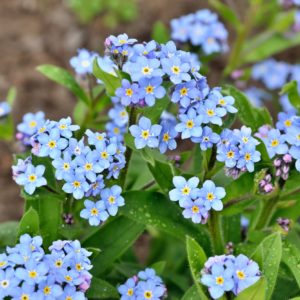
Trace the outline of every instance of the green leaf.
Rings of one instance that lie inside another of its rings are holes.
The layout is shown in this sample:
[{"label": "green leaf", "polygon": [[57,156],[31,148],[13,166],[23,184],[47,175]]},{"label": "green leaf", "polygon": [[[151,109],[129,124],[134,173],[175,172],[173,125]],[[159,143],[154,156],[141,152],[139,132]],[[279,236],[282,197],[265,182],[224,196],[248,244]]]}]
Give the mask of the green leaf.
[{"label": "green leaf", "polygon": [[281,95],[283,94],[287,94],[290,102],[299,112],[300,108],[300,96],[298,90],[298,85],[297,81],[294,80],[284,85],[280,93]]},{"label": "green leaf", "polygon": [[170,102],[169,98],[167,96],[163,98],[156,100],[156,101],[155,105],[151,107],[147,107],[141,110],[144,116],[150,119],[154,124],[158,122],[160,118],[163,111],[166,110]]},{"label": "green leaf", "polygon": [[39,229],[39,217],[37,211],[31,207],[23,216],[19,223],[18,236],[20,236],[26,233],[31,235],[33,236],[38,235],[40,234]]},{"label": "green leaf", "polygon": [[256,35],[253,39],[244,44],[244,49],[241,56],[243,58],[241,63],[244,64],[248,63],[252,63],[263,60],[276,54],[300,44],[300,33],[296,34],[289,38],[284,35],[286,34],[277,33],[273,31],[268,31],[270,32],[265,32],[260,35]]},{"label": "green leaf", "polygon": [[295,279],[300,289],[300,253],[299,249],[295,246],[286,240],[285,240],[283,244],[283,251],[282,260],[284,264],[286,264],[294,276]]},{"label": "green leaf", "polygon": [[200,273],[207,259],[206,255],[204,251],[196,241],[188,236],[186,238],[186,243],[188,260],[192,276],[195,284],[197,288],[198,296],[199,298],[204,300],[208,299],[203,291],[201,286],[200,283]]},{"label": "green leaf", "polygon": [[235,98],[235,102],[234,106],[238,109],[238,116],[242,123],[250,128],[256,132],[258,128],[263,125],[268,124],[272,125],[272,119],[268,111],[264,108],[254,107],[248,99],[245,94],[240,91],[234,87],[229,85],[225,85],[222,90],[225,94],[233,96]]},{"label": "green leaf", "polygon": [[96,277],[92,277],[91,285],[87,292],[87,295],[88,299],[119,299],[119,295],[117,289],[109,283],[108,282]]},{"label": "green leaf", "polygon": [[282,246],[281,237],[279,233],[274,233],[265,238],[260,244],[255,251],[252,257],[254,261],[256,261],[259,265],[263,274],[264,274],[266,281],[266,300],[271,299],[273,291],[274,290],[278,274],[279,268],[280,263],[282,255]]},{"label": "green leaf", "polygon": [[66,87],[69,90],[77,97],[82,101],[87,104],[89,104],[91,100],[89,98],[86,94],[84,90],[80,87],[73,76],[66,70],[62,68],[52,65],[42,65],[37,67],[37,70],[51,80],[56,82],[61,85]]},{"label": "green leaf", "polygon": [[39,225],[40,229],[40,233],[43,238],[43,244],[47,249],[52,243],[52,242],[58,239],[58,235],[59,229],[61,225],[63,208],[62,206],[63,202],[63,198],[53,193],[49,193],[48,196],[40,197],[38,200],[38,208],[39,206],[38,212],[40,223]]},{"label": "green leaf", "polygon": [[98,275],[106,272],[106,271],[113,263],[117,259],[128,249],[144,230],[145,226],[123,216],[120,216],[115,218],[111,221],[103,225],[94,233],[86,239],[82,243],[84,247],[95,247],[101,249],[101,252],[92,262],[94,266],[92,270],[92,274]]},{"label": "green leaf", "polygon": [[7,221],[9,222],[0,223],[0,247],[12,246],[15,245],[16,240],[17,238],[18,226],[19,226],[18,222],[12,221]]},{"label": "green leaf", "polygon": [[153,26],[152,33],[151,35],[152,39],[161,44],[163,43],[167,43],[170,39],[170,34],[168,29],[164,24],[164,23],[160,21],[156,21],[154,25]]},{"label": "green leaf", "polygon": [[208,0],[208,2],[222,17],[225,20],[229,23],[235,28],[239,28],[240,24],[240,22],[237,16],[237,13],[230,8],[230,7],[218,0]]},{"label": "green leaf", "polygon": [[296,199],[298,194],[300,193],[299,183],[300,179],[300,173],[296,170],[292,170],[290,173],[288,180],[285,183],[281,191],[280,192],[280,199],[285,199],[287,198]]},{"label": "green leaf", "polygon": [[2,139],[8,141],[12,140],[14,136],[14,125],[12,115],[10,114],[2,121],[4,122],[0,122],[0,140]]},{"label": "green leaf", "polygon": [[158,275],[161,275],[165,269],[166,265],[166,262],[164,261],[160,261],[158,262],[157,262],[151,265],[151,269],[152,267]]},{"label": "green leaf", "polygon": [[266,291],[266,282],[264,278],[265,277],[262,277],[253,285],[249,287],[240,293],[235,299],[236,300],[263,300],[265,299]]},{"label": "green leaf", "polygon": [[11,87],[8,91],[6,98],[6,100],[11,107],[12,107],[17,96],[17,91],[15,87]]},{"label": "green leaf", "polygon": [[107,94],[110,96],[114,96],[115,94],[115,90],[119,87],[121,86],[121,82],[120,78],[117,77],[106,72],[101,69],[98,63],[98,59],[94,59],[93,66],[93,74],[94,74],[96,78],[101,80],[105,86]]},{"label": "green leaf", "polygon": [[162,194],[154,192],[131,191],[123,194],[126,202],[125,206],[121,208],[121,213],[138,222],[146,225],[150,225],[160,230],[176,237],[185,242],[185,236],[188,235],[196,239],[196,240],[209,255],[212,252],[207,230],[203,226],[201,227],[194,224],[188,220],[184,219],[182,215],[182,211],[177,204],[168,199]]},{"label": "green leaf", "polygon": [[199,298],[198,289],[196,285],[194,285],[189,288],[181,299],[182,300],[202,300],[202,298]]}]

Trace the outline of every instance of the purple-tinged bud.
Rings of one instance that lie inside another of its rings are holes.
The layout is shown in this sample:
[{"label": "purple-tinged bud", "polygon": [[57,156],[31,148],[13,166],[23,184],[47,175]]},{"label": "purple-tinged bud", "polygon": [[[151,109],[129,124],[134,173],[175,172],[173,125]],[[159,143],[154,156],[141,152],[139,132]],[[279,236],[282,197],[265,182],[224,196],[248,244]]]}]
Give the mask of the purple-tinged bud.
[{"label": "purple-tinged bud", "polygon": [[275,175],[276,177],[280,177],[281,175],[281,169],[276,169]]},{"label": "purple-tinged bud", "polygon": [[289,219],[285,218],[281,218],[281,217],[277,219],[277,224],[286,232],[288,232],[290,228],[291,223]]},{"label": "purple-tinged bud", "polygon": [[238,79],[242,76],[244,75],[244,70],[234,70],[231,74],[232,79],[236,80],[237,79]]},{"label": "purple-tinged bud", "polygon": [[66,214],[64,214],[63,217],[65,224],[70,225],[74,224],[74,219],[72,214],[68,213]]},{"label": "purple-tinged bud", "polygon": [[289,163],[293,162],[292,161],[292,156],[289,154],[285,154],[283,157],[283,161],[288,164]]},{"label": "purple-tinged bud", "polygon": [[138,105],[141,107],[143,107],[147,106],[146,101],[145,103],[145,99],[140,99],[138,103]]},{"label": "purple-tinged bud", "polygon": [[23,139],[24,135],[23,133],[17,132],[19,133],[15,133],[17,134],[15,135],[17,140],[21,140],[20,141]]},{"label": "purple-tinged bud", "polygon": [[106,47],[110,47],[111,45],[112,44],[110,39],[108,38],[106,38],[104,42],[104,46]]},{"label": "purple-tinged bud", "polygon": [[288,174],[290,169],[291,168],[287,165],[286,165],[281,168],[283,169],[281,169],[284,174]]},{"label": "purple-tinged bud", "polygon": [[138,276],[135,275],[131,278],[133,279],[136,284],[139,280]]},{"label": "purple-tinged bud", "polygon": [[273,165],[276,167],[280,167],[282,162],[283,161],[279,158],[277,158],[273,161]]},{"label": "purple-tinged bud", "polygon": [[85,273],[84,274],[80,276],[80,279],[84,280],[83,281],[79,286],[80,290],[84,292],[88,289],[89,289],[91,282],[91,280],[92,276],[87,272]]},{"label": "purple-tinged bud", "polygon": [[271,182],[272,178],[273,177],[269,174],[267,174],[264,179],[269,183]]},{"label": "purple-tinged bud", "polygon": [[263,179],[259,181],[259,186],[263,188],[267,183],[267,182]]},{"label": "purple-tinged bud", "polygon": [[233,254],[234,250],[234,244],[232,242],[228,242],[226,245],[226,254]]},{"label": "purple-tinged bud", "polygon": [[288,173],[287,174],[283,174],[282,173],[281,178],[286,181],[288,179],[289,175]]},{"label": "purple-tinged bud", "polygon": [[269,193],[273,191],[273,185],[271,183],[267,183],[269,184],[265,185],[264,190],[266,193]]},{"label": "purple-tinged bud", "polygon": [[259,128],[257,133],[255,133],[255,137],[256,136],[262,139],[265,138],[267,138],[268,132],[272,129],[270,125],[264,125]]}]

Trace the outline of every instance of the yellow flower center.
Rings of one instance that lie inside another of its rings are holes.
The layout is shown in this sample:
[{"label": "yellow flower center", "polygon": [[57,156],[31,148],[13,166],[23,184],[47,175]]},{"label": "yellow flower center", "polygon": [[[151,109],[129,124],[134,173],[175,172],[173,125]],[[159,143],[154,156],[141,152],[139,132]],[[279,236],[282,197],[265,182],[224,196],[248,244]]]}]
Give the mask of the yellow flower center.
[{"label": "yellow flower center", "polygon": [[63,130],[67,128],[67,125],[66,124],[62,124],[58,127]]},{"label": "yellow flower center", "polygon": [[119,53],[118,49],[114,49],[113,52],[114,54],[118,54]]},{"label": "yellow flower center", "polygon": [[181,96],[186,96],[188,92],[188,89],[185,87],[183,87],[180,91]]},{"label": "yellow flower center", "polygon": [[248,137],[243,137],[242,139],[244,143],[248,143],[249,140]]},{"label": "yellow flower center", "polygon": [[90,211],[91,215],[93,216],[97,216],[98,214],[98,209],[96,208],[92,208]]},{"label": "yellow flower center", "polygon": [[83,270],[82,269],[82,265],[79,263],[77,263],[75,267],[77,271]]},{"label": "yellow flower center", "polygon": [[104,152],[101,152],[101,156],[103,159],[107,159],[108,157],[108,153],[106,151],[102,151]]},{"label": "yellow flower center", "polygon": [[127,56],[128,55],[128,51],[127,50],[123,50],[122,53],[122,55]]},{"label": "yellow flower center", "polygon": [[93,166],[91,163],[86,163],[85,166],[85,170],[89,171],[92,170]]},{"label": "yellow flower center", "polygon": [[142,69],[142,73],[145,75],[151,74],[152,70],[152,69],[147,66]]},{"label": "yellow flower center", "polygon": [[115,202],[115,197],[113,196],[109,196],[108,200],[110,204],[114,204]]},{"label": "yellow flower center", "polygon": [[34,270],[30,271],[28,271],[28,273],[29,277],[33,279],[37,277],[38,273]]},{"label": "yellow flower center", "polygon": [[63,278],[65,278],[65,280],[69,282],[70,281],[72,281],[72,277],[69,275],[67,275]]},{"label": "yellow flower center", "polygon": [[37,122],[36,121],[32,121],[30,122],[29,123],[29,127],[33,128],[37,126]]},{"label": "yellow flower center", "polygon": [[37,178],[38,177],[34,174],[32,174],[28,176],[28,180],[31,182],[35,182]]},{"label": "yellow flower center", "polygon": [[194,127],[194,124],[193,120],[188,120],[186,123],[186,127],[190,129]]},{"label": "yellow flower center", "polygon": [[0,267],[2,267],[6,265],[7,263],[7,261],[0,261]]},{"label": "yellow flower center", "polygon": [[183,187],[181,191],[183,195],[189,195],[190,193],[190,188],[186,186],[184,188]]},{"label": "yellow flower center", "polygon": [[246,153],[244,157],[246,161],[249,161],[251,158],[251,154],[250,153]]},{"label": "yellow flower center", "polygon": [[207,111],[206,111],[208,116],[210,116],[210,117],[215,115],[215,113],[213,109],[207,109]]},{"label": "yellow flower center", "polygon": [[221,276],[217,277],[216,278],[216,284],[221,285],[224,283],[224,278]]},{"label": "yellow flower center", "polygon": [[8,280],[5,280],[1,281],[1,284],[2,288],[7,288],[9,285],[9,281]]},{"label": "yellow flower center", "polygon": [[28,294],[22,294],[21,296],[21,300],[29,300],[30,298]]},{"label": "yellow flower center", "polygon": [[49,295],[51,292],[51,288],[49,286],[45,286],[43,290],[45,295]]},{"label": "yellow flower center", "polygon": [[113,131],[115,134],[119,134],[120,130],[118,127],[115,127],[113,130]]},{"label": "yellow flower center", "polygon": [[192,212],[195,213],[199,213],[199,207],[197,206],[193,206],[192,208]]},{"label": "yellow flower center", "polygon": [[124,39],[119,39],[120,46],[121,45],[122,45],[126,43],[126,40]]},{"label": "yellow flower center", "polygon": [[227,103],[225,101],[222,97],[219,101],[219,104],[223,106],[224,105]]},{"label": "yellow flower center", "polygon": [[234,152],[230,150],[230,151],[227,152],[227,157],[230,158],[234,158]]},{"label": "yellow flower center", "polygon": [[56,147],[56,142],[53,140],[52,140],[48,142],[48,147],[52,149]]},{"label": "yellow flower center", "polygon": [[277,139],[273,139],[275,140],[272,140],[271,145],[273,147],[275,147],[279,145],[279,141]]},{"label": "yellow flower center", "polygon": [[172,72],[177,75],[180,73],[180,67],[178,66],[173,66],[171,69]]},{"label": "yellow flower center", "polygon": [[42,133],[46,131],[46,128],[45,127],[41,127],[38,131],[40,132],[38,133]]},{"label": "yellow flower center", "polygon": [[120,114],[121,117],[126,117],[127,113],[126,111],[121,111]]},{"label": "yellow flower center", "polygon": [[142,130],[141,137],[145,139],[147,139],[149,136],[150,135],[149,130]]},{"label": "yellow flower center", "polygon": [[102,141],[103,140],[103,136],[102,135],[98,135],[97,138],[97,140]]},{"label": "yellow flower center", "polygon": [[65,170],[69,170],[70,168],[70,167],[69,163],[64,163],[63,166],[64,171]]},{"label": "yellow flower center", "polygon": [[57,260],[55,263],[55,267],[59,268],[62,267],[63,263],[62,260]]},{"label": "yellow flower center", "polygon": [[287,121],[286,119],[284,123],[286,127],[290,127],[292,124],[291,120],[287,119]]},{"label": "yellow flower center", "polygon": [[206,200],[213,201],[215,199],[215,195],[213,193],[209,192],[208,191],[206,198],[208,199]]},{"label": "yellow flower center", "polygon": [[153,86],[149,85],[145,88],[147,94],[152,94],[154,90]]},{"label": "yellow flower center", "polygon": [[209,140],[209,137],[207,136],[206,136],[202,139],[206,142],[210,141]]},{"label": "yellow flower center", "polygon": [[126,96],[131,97],[132,97],[133,93],[133,90],[130,88],[128,88],[128,90],[127,88],[125,92]]},{"label": "yellow flower center", "polygon": [[78,181],[74,181],[73,184],[73,185],[75,188],[79,188],[81,185],[82,184]]},{"label": "yellow flower center", "polygon": [[207,41],[208,44],[210,44],[214,43],[215,39],[212,38],[208,38]]},{"label": "yellow flower center", "polygon": [[130,288],[129,290],[128,288],[127,294],[128,296],[132,296],[134,292],[132,288]]},{"label": "yellow flower center", "polygon": [[169,142],[170,137],[168,133],[165,133],[163,136],[163,141],[167,142],[168,140]]},{"label": "yellow flower center", "polygon": [[245,279],[246,276],[244,272],[242,271],[238,271],[240,270],[236,271],[237,277],[241,280]]},{"label": "yellow flower center", "polygon": [[150,291],[145,291],[144,294],[145,299],[152,299],[152,292]]}]

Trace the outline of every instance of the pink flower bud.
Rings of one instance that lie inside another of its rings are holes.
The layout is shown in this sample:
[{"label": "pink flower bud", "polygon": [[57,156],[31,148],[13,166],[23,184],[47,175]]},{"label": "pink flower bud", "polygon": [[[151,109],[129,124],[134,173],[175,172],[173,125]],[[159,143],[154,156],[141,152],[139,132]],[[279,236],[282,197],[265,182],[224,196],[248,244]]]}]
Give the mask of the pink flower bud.
[{"label": "pink flower bud", "polygon": [[286,163],[291,163],[292,161],[292,156],[289,154],[285,154],[283,157],[283,161]]}]

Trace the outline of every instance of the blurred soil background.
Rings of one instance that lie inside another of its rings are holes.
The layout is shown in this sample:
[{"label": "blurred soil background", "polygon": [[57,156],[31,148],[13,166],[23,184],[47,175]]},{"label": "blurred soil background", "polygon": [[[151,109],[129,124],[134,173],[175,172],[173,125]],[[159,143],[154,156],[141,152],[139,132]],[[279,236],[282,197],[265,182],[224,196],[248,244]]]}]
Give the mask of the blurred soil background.
[{"label": "blurred soil background", "polygon": [[[70,70],[69,60],[76,52],[76,48],[87,48],[101,53],[104,38],[111,34],[117,34],[126,32],[129,36],[144,40],[149,40],[153,24],[160,19],[167,25],[171,19],[197,10],[208,6],[206,0],[137,0],[138,8],[138,14],[137,19],[131,22],[118,24],[113,30],[107,27],[103,22],[104,16],[100,15],[87,24],[82,24],[74,13],[69,8],[66,0],[0,0],[0,101],[3,101],[10,86],[16,86],[18,93],[13,112],[16,123],[20,122],[23,114],[43,110],[47,117],[55,120],[70,115],[75,102],[74,97],[65,89],[45,78],[35,70],[37,65],[48,63],[64,67]],[[12,153],[16,150],[14,145],[8,145],[0,142],[0,221],[19,219],[23,208],[23,202],[19,195],[19,187],[12,181],[11,176]],[[224,63],[224,57],[216,59],[212,64],[209,78],[209,82],[213,84],[217,82]],[[299,52],[299,47],[278,58],[293,62]],[[241,14],[243,11],[243,0],[229,0],[237,5]]]}]

